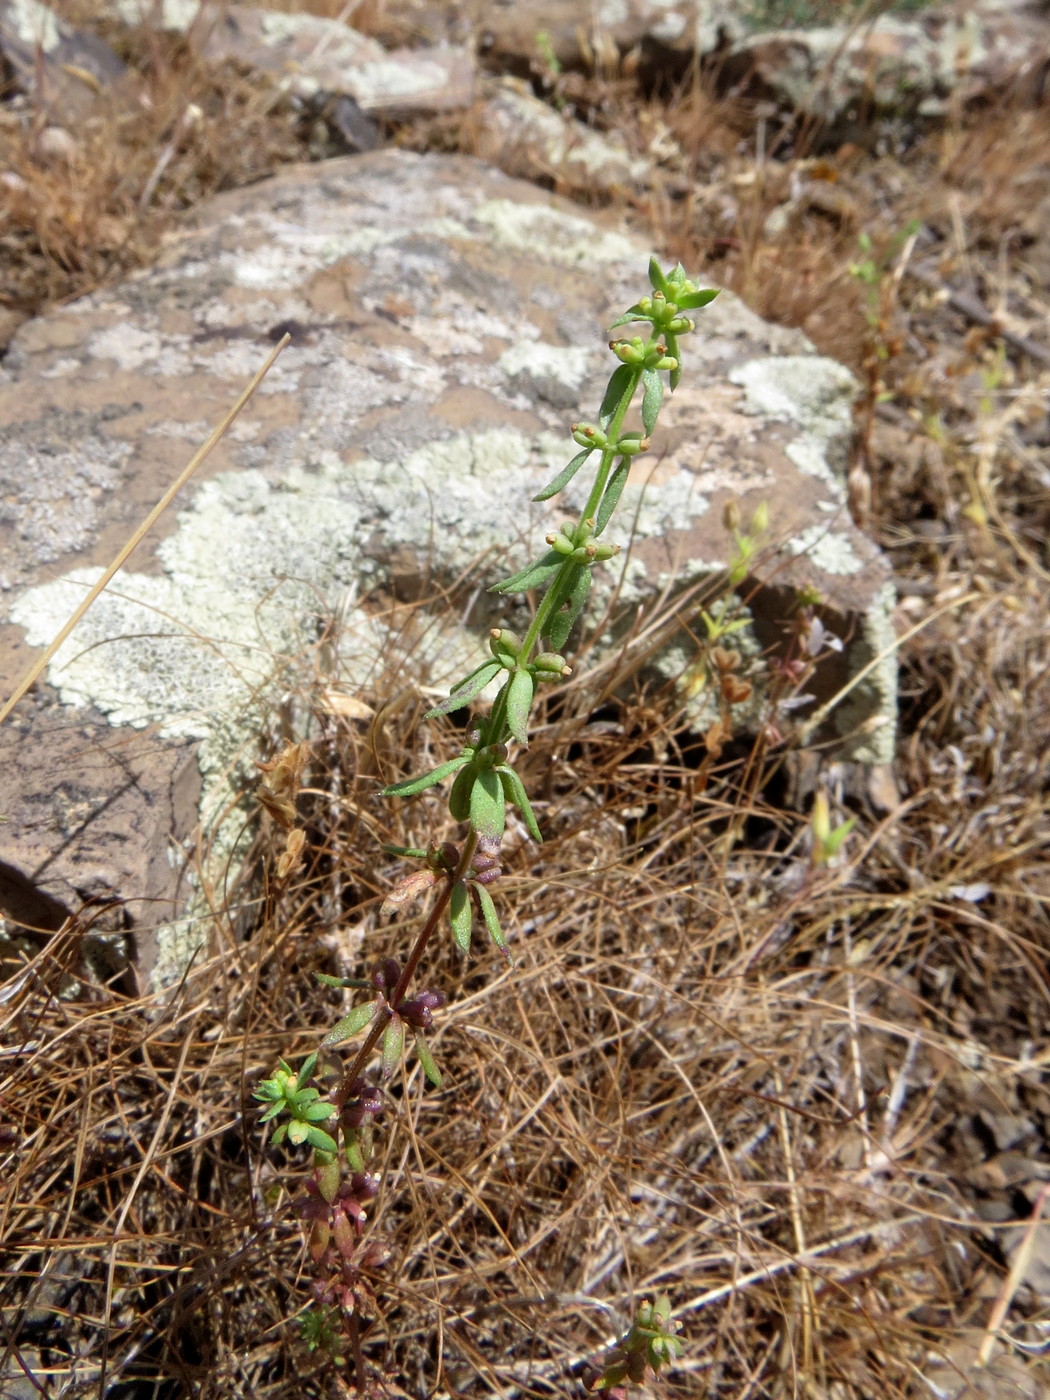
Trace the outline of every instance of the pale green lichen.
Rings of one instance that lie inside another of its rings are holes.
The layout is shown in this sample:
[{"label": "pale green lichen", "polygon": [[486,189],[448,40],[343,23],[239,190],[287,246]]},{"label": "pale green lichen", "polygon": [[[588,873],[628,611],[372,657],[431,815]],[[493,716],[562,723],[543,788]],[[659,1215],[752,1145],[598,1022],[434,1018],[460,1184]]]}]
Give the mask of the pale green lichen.
[{"label": "pale green lichen", "polygon": [[895,753],[897,704],[897,639],[893,621],[896,591],[892,583],[886,582],[861,618],[861,637],[849,647],[848,666],[850,675],[858,675],[867,665],[873,667],[833,713],[834,728],[843,740],[843,754],[854,761],[874,765],[891,763]]},{"label": "pale green lichen", "polygon": [[579,392],[587,374],[591,358],[590,352],[584,348],[572,346],[558,346],[535,340],[519,340],[508,348],[500,357],[499,366],[508,377],[524,376],[534,384],[544,396],[559,406],[569,407],[578,402]]},{"label": "pale green lichen", "polygon": [[203,0],[115,0],[114,10],[117,16],[127,24],[149,23],[165,30],[185,33],[199,19]]},{"label": "pale green lichen", "polygon": [[513,250],[527,251],[531,256],[539,253],[549,261],[569,266],[622,262],[638,256],[639,246],[636,240],[618,233],[597,229],[593,223],[541,204],[522,204],[510,199],[492,199],[482,203],[472,212],[471,219],[486,228],[500,245]]},{"label": "pale green lichen", "polygon": [[827,574],[834,576],[850,575],[861,572],[865,566],[864,561],[858,557],[849,536],[828,526],[817,523],[802,530],[782,546],[782,551],[790,557],[804,556]]},{"label": "pale green lichen", "polygon": [[852,429],[852,405],[857,387],[854,377],[841,363],[820,355],[786,355],[749,360],[729,371],[729,381],[745,389],[745,412],[786,421],[801,429],[803,440],[789,446],[789,452],[798,467],[832,484],[844,475]]},{"label": "pale green lichen", "polygon": [[56,17],[50,9],[34,0],[8,0],[3,12],[3,22],[20,42],[34,50],[38,47],[46,54],[56,49],[62,39]]}]

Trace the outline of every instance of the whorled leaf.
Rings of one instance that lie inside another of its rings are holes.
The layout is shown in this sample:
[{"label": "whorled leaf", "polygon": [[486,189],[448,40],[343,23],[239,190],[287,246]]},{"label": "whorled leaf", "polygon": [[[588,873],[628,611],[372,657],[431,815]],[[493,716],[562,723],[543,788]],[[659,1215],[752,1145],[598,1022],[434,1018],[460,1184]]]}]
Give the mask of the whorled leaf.
[{"label": "whorled leaf", "polygon": [[607,428],[622,400],[628,393],[633,392],[637,371],[626,364],[621,364],[611,375],[599,412],[599,421],[602,428]]},{"label": "whorled leaf", "polygon": [[457,684],[450,693],[449,697],[427,712],[425,719],[448,714],[471,703],[502,670],[501,662],[494,659],[484,663]]},{"label": "whorled leaf", "polygon": [[564,556],[551,548],[526,568],[490,587],[488,591],[496,593],[517,592],[525,592],[540,586],[556,573],[563,561]]},{"label": "whorled leaf", "polygon": [[536,495],[532,499],[536,502],[541,502],[549,499],[563,491],[572,480],[591,454],[596,449],[592,447],[586,447],[579,453]]},{"label": "whorled leaf", "polygon": [[654,430],[662,402],[664,387],[660,373],[653,369],[645,369],[642,373],[643,395],[641,411],[643,426],[646,436],[650,436]]},{"label": "whorled leaf", "polygon": [[442,764],[425,774],[385,787],[382,791],[383,796],[408,797],[419,793],[457,772],[470,761],[468,757],[462,756]]},{"label": "whorled leaf", "polygon": [[489,892],[484,885],[474,885],[473,890],[477,903],[488,933],[497,947],[509,962],[513,962],[507,946],[506,940],[503,934],[494,903]]},{"label": "whorled leaf", "polygon": [[323,1049],[340,1043],[358,1032],[371,1021],[378,1004],[377,999],[355,1007],[326,1034],[321,1043]]},{"label": "whorled leaf", "polygon": [[594,533],[597,537],[603,532],[617,505],[628,478],[632,459],[624,457],[617,464],[608,482],[597,512]]},{"label": "whorled leaf", "polygon": [[531,836],[538,843],[542,843],[542,837],[523,784],[515,771],[508,766],[501,765],[494,770],[499,776],[506,800],[517,806],[521,812]]},{"label": "whorled leaf", "polygon": [[405,1027],[401,1017],[394,1013],[383,1034],[381,1056],[381,1071],[383,1079],[388,1079],[400,1065],[402,1057],[405,1037]]},{"label": "whorled leaf", "polygon": [[507,686],[506,705],[506,720],[512,736],[521,745],[528,747],[528,722],[534,695],[535,683],[534,676],[526,669],[522,668],[514,671]]},{"label": "whorled leaf", "polygon": [[455,942],[464,953],[469,952],[471,941],[471,932],[472,918],[470,902],[466,887],[461,881],[453,886],[450,903],[450,921]]},{"label": "whorled leaf", "polygon": [[488,768],[478,772],[470,797],[470,823],[483,840],[497,841],[502,837],[505,827],[505,796],[503,787],[494,769]]},{"label": "whorled leaf", "polygon": [[568,596],[567,606],[555,613],[548,626],[547,633],[553,652],[560,652],[564,646],[572,629],[584,607],[591,586],[592,576],[590,568],[585,565],[580,565],[578,574],[573,578],[571,589]]},{"label": "whorled leaf", "polygon": [[471,793],[474,785],[477,769],[472,765],[460,771],[449,793],[448,802],[449,811],[454,820],[461,822],[469,820]]},{"label": "whorled leaf", "polygon": [[428,1044],[420,1031],[416,1031],[415,1036],[416,1054],[426,1077],[434,1087],[440,1089],[443,1084],[443,1077],[438,1067]]}]

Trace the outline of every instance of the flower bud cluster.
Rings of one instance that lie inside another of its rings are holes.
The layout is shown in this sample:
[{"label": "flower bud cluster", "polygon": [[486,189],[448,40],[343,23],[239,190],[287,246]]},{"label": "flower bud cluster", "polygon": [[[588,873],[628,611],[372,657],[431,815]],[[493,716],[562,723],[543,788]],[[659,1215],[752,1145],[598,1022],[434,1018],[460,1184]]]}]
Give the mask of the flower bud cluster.
[{"label": "flower bud cluster", "polygon": [[649,345],[640,337],[636,336],[629,339],[621,338],[609,342],[609,348],[624,364],[645,370],[666,371],[676,371],[679,367],[678,359],[668,354],[668,347],[664,342],[658,342],[654,345]]},{"label": "flower bud cluster", "polygon": [[558,553],[577,562],[589,564],[608,560],[620,552],[620,545],[598,544],[590,538],[593,531],[593,522],[585,522],[578,524],[566,521],[556,533],[552,532],[546,536],[546,543]]},{"label": "flower bud cluster", "polygon": [[480,837],[468,877],[478,884],[487,885],[492,884],[502,873],[500,856],[501,852],[501,842],[497,839],[489,837]]}]

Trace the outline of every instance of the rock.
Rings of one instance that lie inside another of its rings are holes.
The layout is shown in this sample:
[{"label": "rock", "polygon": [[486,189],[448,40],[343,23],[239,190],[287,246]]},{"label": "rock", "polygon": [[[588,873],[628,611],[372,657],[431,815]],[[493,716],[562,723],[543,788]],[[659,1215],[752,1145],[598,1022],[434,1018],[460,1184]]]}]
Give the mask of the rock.
[{"label": "rock", "polygon": [[543,71],[552,57],[563,67],[612,62],[632,52],[644,63],[678,59],[683,67],[698,46],[701,53],[713,52],[725,37],[727,20],[732,33],[744,33],[743,24],[732,15],[732,4],[716,6],[706,0],[608,0],[604,3],[582,8],[577,0],[498,0],[486,6],[478,28],[479,49],[491,65],[520,69],[534,66]]},{"label": "rock", "polygon": [[217,6],[197,0],[111,0],[110,11],[127,23],[150,23],[184,34],[201,55],[218,60],[232,60],[274,78],[282,88],[299,97],[313,99],[322,94],[344,94],[353,98],[368,114],[391,118],[443,112],[469,107],[474,95],[473,59],[466,47],[440,43],[427,48],[386,50],[382,45],[341,22],[306,14],[291,14],[234,3]]},{"label": "rock", "polygon": [[[8,625],[0,636],[0,692],[4,694],[206,436],[283,331],[294,339],[190,492],[91,611],[1,739],[8,778],[0,855],[11,888],[52,918],[85,894],[127,898],[142,974],[164,981],[182,966],[186,928],[169,925],[200,769],[202,818],[224,860],[243,818],[215,826],[281,695],[316,675],[318,614],[340,616],[338,658],[328,647],[327,673],[341,694],[366,695],[379,668],[435,691],[449,686],[478,655],[479,631],[431,614],[425,602],[484,563],[483,579],[521,566],[581,495],[538,507],[530,497],[574,453],[569,424],[594,412],[612,367],[605,328],[643,289],[649,249],[539,190],[468,159],[392,151],[302,167],[207,203],[151,269],[21,327],[0,373],[0,543]],[[606,571],[603,598],[629,610],[717,571],[727,556],[723,506],[735,498],[745,524],[760,501],[769,503],[769,540],[747,589],[757,648],[780,645],[799,585],[815,586],[827,601],[823,622],[847,641],[808,687],[821,699],[890,647],[833,718],[847,755],[883,762],[892,751],[894,692],[889,567],[848,519],[843,492],[854,383],[843,367],[816,354],[800,332],[766,325],[726,291],[705,311],[650,453],[637,460],[616,537],[634,545],[623,569]],[[480,592],[473,620],[517,622],[513,607]],[[664,664],[679,675],[697,655],[684,636]]]},{"label": "rock", "polygon": [[1050,24],[1044,11],[1029,0],[981,0],[938,7],[907,15],[888,13],[851,28],[840,25],[750,35],[734,42],[723,64],[726,79],[820,122],[841,137],[861,139],[876,117],[890,116],[896,119],[943,116],[953,103],[969,103],[993,96],[998,102],[1010,87],[1032,87],[1038,70],[1045,69],[1050,48]]},{"label": "rock", "polygon": [[525,81],[509,78],[499,83],[494,94],[484,105],[478,127],[477,154],[510,173],[532,179],[553,180],[560,190],[576,189],[611,195],[630,189],[643,189],[648,182],[649,162],[643,158],[634,157],[612,139],[559,112],[532,95]]},{"label": "rock", "polygon": [[562,66],[612,65],[630,56],[633,63],[667,77],[680,75],[695,55],[712,61],[721,84],[769,98],[842,134],[854,122],[860,129],[882,114],[902,118],[943,115],[952,102],[1000,99],[1011,85],[1038,95],[1050,50],[1050,19],[1041,0],[965,0],[903,13],[886,13],[857,22],[795,27],[775,23],[776,7],[750,0],[613,0],[591,7],[584,21],[576,0],[499,0],[486,11],[479,42],[490,60],[519,70],[543,72],[551,56]]},{"label": "rock", "polygon": [[103,98],[120,89],[126,67],[109,46],[93,34],[75,29],[38,0],[0,0],[0,53],[12,69],[19,87],[32,98],[34,106],[65,126],[84,120]]}]

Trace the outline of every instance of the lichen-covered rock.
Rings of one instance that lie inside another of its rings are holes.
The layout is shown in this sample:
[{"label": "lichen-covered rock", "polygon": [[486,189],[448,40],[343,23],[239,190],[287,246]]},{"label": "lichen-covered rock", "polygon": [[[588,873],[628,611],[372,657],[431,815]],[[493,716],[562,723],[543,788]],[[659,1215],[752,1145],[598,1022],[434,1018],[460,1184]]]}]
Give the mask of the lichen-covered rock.
[{"label": "lichen-covered rock", "polygon": [[954,0],[921,8],[911,3],[874,16],[862,5],[776,0],[605,0],[588,8],[585,17],[575,0],[499,0],[486,10],[480,26],[482,48],[504,64],[542,71],[552,55],[561,65],[613,64],[619,60],[664,69],[684,66],[694,56],[715,58],[721,80],[740,90],[757,91],[840,132],[855,119],[859,128],[882,114],[902,118],[941,115],[952,101],[967,102],[991,95],[998,100],[1009,84],[1041,83],[1050,49],[1050,19],[1041,0]]},{"label": "lichen-covered rock", "polygon": [[485,101],[477,127],[476,154],[511,174],[552,182],[564,192],[575,189],[610,195],[645,187],[652,167],[648,159],[633,155],[612,137],[594,130],[567,113],[559,112],[533,95],[528,85],[521,79],[504,78]]},{"label": "lichen-covered rock", "polygon": [[[285,331],[293,341],[184,499],[96,605],[55,660],[20,729],[1,733],[9,777],[0,847],[10,886],[64,909],[85,895],[129,898],[143,970],[169,976],[177,962],[169,930],[158,942],[148,931],[169,917],[190,822],[185,756],[192,745],[203,781],[203,820],[227,807],[230,772],[251,755],[268,710],[317,659],[318,618],[339,612],[339,647],[325,662],[342,686],[365,691],[384,668],[434,691],[449,685],[474,657],[478,636],[426,602],[476,569],[484,581],[521,566],[580,494],[541,507],[530,499],[574,451],[569,424],[594,413],[612,364],[603,333],[612,317],[640,294],[649,249],[536,189],[470,160],[390,152],[288,170],[273,180],[211,201],[151,269],[22,327],[0,372],[0,541],[7,624],[0,636],[0,690],[7,691],[35,647],[44,645]],[[617,536],[632,549],[605,575],[631,609],[714,571],[727,559],[723,507],[734,497],[745,520],[761,501],[769,505],[769,542],[746,589],[759,644],[776,645],[800,585],[826,598],[825,621],[848,642],[810,687],[825,699],[891,642],[887,565],[848,519],[843,486],[854,382],[841,366],[816,354],[801,333],[765,324],[727,292],[701,313],[679,391],[667,402],[652,452],[636,461]],[[855,756],[884,760],[893,747],[893,659],[871,669],[841,720],[842,744]]]},{"label": "lichen-covered rock", "polygon": [[275,80],[278,86],[299,97],[313,98],[321,94],[347,94],[365,111],[390,118],[456,110],[469,106],[473,98],[474,68],[472,56],[465,46],[446,43],[387,51],[381,44],[337,19],[234,3],[217,6],[202,0],[114,0],[106,7],[124,22],[153,24],[182,34],[206,58],[234,61]]}]

